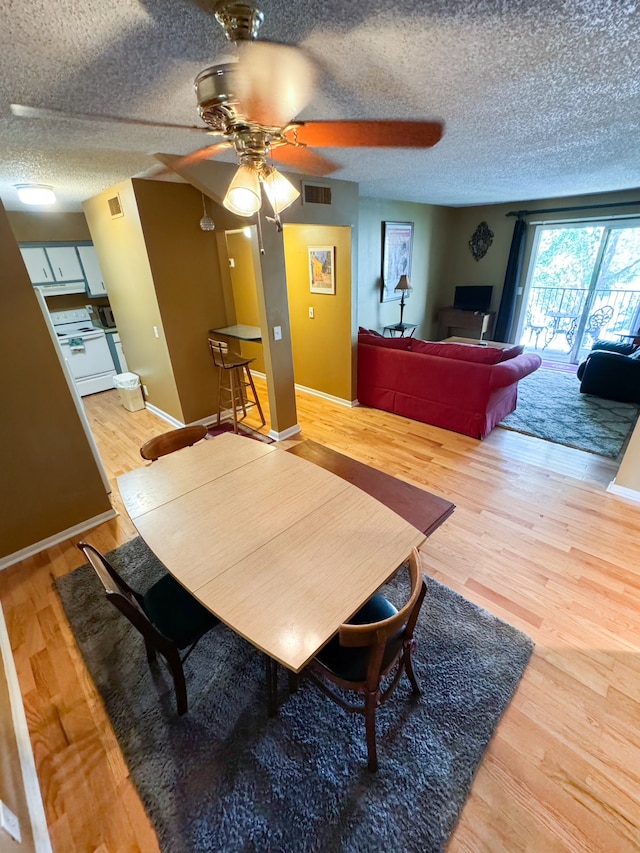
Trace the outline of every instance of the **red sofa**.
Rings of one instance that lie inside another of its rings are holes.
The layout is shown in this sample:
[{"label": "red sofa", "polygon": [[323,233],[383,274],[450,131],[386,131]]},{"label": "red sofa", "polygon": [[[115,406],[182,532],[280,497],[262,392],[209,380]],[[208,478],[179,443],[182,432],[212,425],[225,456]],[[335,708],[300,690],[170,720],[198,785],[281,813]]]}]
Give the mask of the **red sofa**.
[{"label": "red sofa", "polygon": [[517,406],[517,382],[541,366],[541,357],[532,353],[524,354],[519,346],[501,349],[478,345],[430,342],[409,338],[385,338],[362,329],[358,338],[358,397],[359,403],[477,438],[483,438]]}]

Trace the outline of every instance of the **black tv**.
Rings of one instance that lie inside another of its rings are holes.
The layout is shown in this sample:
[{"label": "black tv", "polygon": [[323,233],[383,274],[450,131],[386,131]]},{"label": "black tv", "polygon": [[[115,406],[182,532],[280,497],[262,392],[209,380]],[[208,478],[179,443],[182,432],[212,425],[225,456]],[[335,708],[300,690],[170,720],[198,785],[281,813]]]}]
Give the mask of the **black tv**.
[{"label": "black tv", "polygon": [[455,290],[454,303],[453,308],[460,310],[488,313],[490,310],[493,286],[457,286]]}]

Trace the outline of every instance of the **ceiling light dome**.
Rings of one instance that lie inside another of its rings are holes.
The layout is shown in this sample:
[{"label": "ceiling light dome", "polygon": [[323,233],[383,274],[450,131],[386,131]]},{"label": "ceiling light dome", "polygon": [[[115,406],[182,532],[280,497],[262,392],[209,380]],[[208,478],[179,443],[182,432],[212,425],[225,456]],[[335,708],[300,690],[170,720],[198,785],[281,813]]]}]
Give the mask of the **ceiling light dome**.
[{"label": "ceiling light dome", "polygon": [[44,185],[27,184],[15,185],[20,201],[28,205],[52,205],[57,201],[52,187]]}]

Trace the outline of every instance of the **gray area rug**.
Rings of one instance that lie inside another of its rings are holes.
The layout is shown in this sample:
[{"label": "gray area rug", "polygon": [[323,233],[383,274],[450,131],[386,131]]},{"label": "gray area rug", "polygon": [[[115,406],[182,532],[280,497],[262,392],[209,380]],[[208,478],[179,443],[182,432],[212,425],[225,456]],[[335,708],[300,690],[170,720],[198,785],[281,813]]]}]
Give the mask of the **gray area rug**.
[{"label": "gray area rug", "polygon": [[579,393],[580,383],[575,374],[541,368],[518,382],[518,398],[516,411],[506,417],[498,426],[611,458],[618,457],[638,417],[640,407]]},{"label": "gray area rug", "polygon": [[[177,718],[171,680],[161,664],[149,669],[140,636],[105,598],[94,572],[86,565],[55,581],[86,664],[104,701],[131,774],[166,853],[336,851],[442,851],[454,829],[485,749],[525,670],[534,645],[528,637],[432,579],[416,630],[418,645],[414,667],[424,695],[414,698],[404,682],[378,713],[379,772],[367,772],[363,718],[347,714],[306,681],[289,697],[282,682],[278,717],[267,717],[264,656],[222,624],[203,639],[185,665],[190,709],[184,717]],[[144,590],[165,571],[140,538],[134,538],[108,556],[134,586]],[[384,591],[392,598],[407,600],[404,571]]]}]

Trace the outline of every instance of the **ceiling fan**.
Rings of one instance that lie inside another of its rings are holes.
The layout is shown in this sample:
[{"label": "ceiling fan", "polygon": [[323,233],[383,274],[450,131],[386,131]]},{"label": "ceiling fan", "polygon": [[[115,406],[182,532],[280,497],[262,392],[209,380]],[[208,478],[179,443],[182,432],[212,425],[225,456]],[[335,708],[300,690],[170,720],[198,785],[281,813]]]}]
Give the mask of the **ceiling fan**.
[{"label": "ceiling fan", "polygon": [[68,114],[61,111],[11,104],[13,114],[20,117],[39,118],[66,117],[170,128],[181,128],[222,136],[221,141],[197,150],[173,162],[169,168],[174,170],[214,156],[225,149],[234,149],[238,159],[239,168],[225,196],[224,205],[239,216],[251,216],[261,208],[261,185],[265,191],[276,217],[299,196],[298,190],[269,162],[274,160],[306,174],[327,176],[340,167],[313,149],[357,147],[430,148],[442,137],[443,125],[437,121],[367,120],[299,121],[294,119],[313,97],[317,74],[316,65],[300,48],[256,39],[265,15],[251,0],[217,0],[214,14],[234,48],[233,54],[202,70],[194,81],[199,114],[206,126],[189,126],[92,114]]}]

